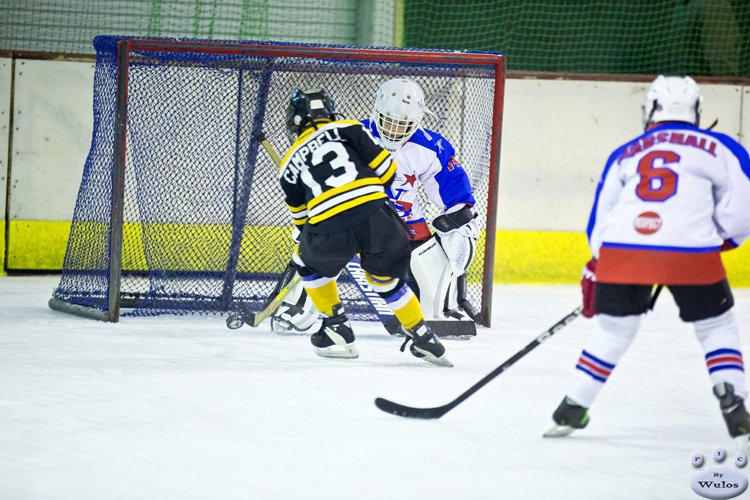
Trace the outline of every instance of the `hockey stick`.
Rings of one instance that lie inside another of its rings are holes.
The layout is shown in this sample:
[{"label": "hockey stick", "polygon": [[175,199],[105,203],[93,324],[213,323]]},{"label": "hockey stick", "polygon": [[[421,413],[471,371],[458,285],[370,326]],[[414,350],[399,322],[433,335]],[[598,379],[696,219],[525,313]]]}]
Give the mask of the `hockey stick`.
[{"label": "hockey stick", "polygon": [[379,321],[385,326],[395,315],[386,302],[369,284],[365,276],[365,271],[362,269],[359,255],[354,255],[350,262],[346,266],[344,270],[376,315]]},{"label": "hockey stick", "polygon": [[659,284],[655,289],[650,299],[648,307],[648,310],[653,310],[656,302],[663,287],[663,285]]},{"label": "hockey stick", "polygon": [[254,137],[264,148],[272,159],[275,164],[280,168],[282,163],[282,159],[278,155],[273,147],[267,139],[263,131],[259,130],[254,133]]},{"label": "hockey stick", "polygon": [[240,302],[238,306],[238,312],[229,316],[226,321],[227,327],[231,329],[239,329],[243,324],[247,324],[252,327],[257,327],[260,323],[271,315],[276,310],[286,297],[301,282],[301,278],[298,274],[285,286],[281,289],[275,297],[267,302],[263,310],[258,313],[254,313],[248,309],[244,302]]},{"label": "hockey stick", "polygon": [[435,419],[439,418],[468,398],[523,357],[558,331],[567,325],[579,316],[583,306],[581,305],[537,337],[530,343],[451,402],[442,406],[430,408],[417,408],[398,404],[383,398],[376,398],[375,403],[378,408],[385,412],[402,417],[426,419]]}]

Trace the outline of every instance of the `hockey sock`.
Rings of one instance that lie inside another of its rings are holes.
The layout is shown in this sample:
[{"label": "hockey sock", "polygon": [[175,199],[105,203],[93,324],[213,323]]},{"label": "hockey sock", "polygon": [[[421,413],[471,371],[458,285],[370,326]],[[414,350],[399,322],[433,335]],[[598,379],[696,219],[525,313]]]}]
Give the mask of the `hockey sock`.
[{"label": "hockey sock", "polygon": [[745,400],[749,394],[745,379],[743,360],[740,344],[739,330],[737,322],[731,309],[718,316],[693,322],[696,336],[704,351],[706,364],[711,381],[714,386],[723,382],[729,383],[733,386],[735,394]]},{"label": "hockey sock", "polygon": [[576,365],[576,369],[568,389],[567,396],[581,406],[587,408],[591,406],[616,365],[632,343],[640,326],[641,316],[637,315],[618,317],[603,314],[599,314],[597,318],[597,324],[587,341]]},{"label": "hockey sock", "polygon": [[424,320],[424,315],[420,304],[417,298],[407,285],[403,284],[395,293],[392,292],[379,294],[384,298],[389,308],[393,311],[399,321],[405,328],[410,329],[417,325],[420,321]]},{"label": "hockey sock", "polygon": [[403,283],[402,280],[398,280],[397,278],[378,276],[373,275],[368,272],[365,272],[365,279],[375,292],[385,299],[397,291]]},{"label": "hockey sock", "polygon": [[330,278],[314,275],[307,277],[303,277],[303,281],[304,287],[315,306],[319,311],[327,316],[333,315],[333,306],[341,302],[339,296],[338,290],[335,278]]},{"label": "hockey sock", "polygon": [[366,272],[366,278],[371,287],[383,298],[388,306],[394,313],[400,322],[405,328],[410,329],[417,325],[420,321],[425,319],[421,306],[417,298],[409,287],[404,281],[395,278],[374,276]]},{"label": "hockey sock", "polygon": [[394,313],[405,328],[411,329],[421,321],[425,319],[419,302],[415,295],[412,293],[410,298],[404,306],[399,309],[393,309]]}]

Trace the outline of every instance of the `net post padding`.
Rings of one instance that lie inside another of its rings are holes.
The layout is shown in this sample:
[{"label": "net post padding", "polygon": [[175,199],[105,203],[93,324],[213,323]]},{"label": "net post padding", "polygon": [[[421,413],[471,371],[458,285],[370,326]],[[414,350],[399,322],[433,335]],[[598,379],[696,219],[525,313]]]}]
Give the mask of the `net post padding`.
[{"label": "net post padding", "polygon": [[[498,176],[504,87],[505,58],[501,54],[277,43],[99,37],[94,42],[98,52],[94,104],[95,130],[80,189],[62,279],[50,307],[79,315],[79,309],[93,309],[87,316],[117,322],[119,315],[226,313],[239,301],[261,308],[286,264],[292,245],[291,224],[278,182],[278,169],[251,136],[261,130],[280,153],[289,148],[282,115],[292,89],[320,84],[329,89],[345,119],[369,118],[375,90],[387,79],[406,76],[419,82],[435,115],[425,119],[424,126],[446,138],[456,149],[456,157],[470,176],[484,233],[468,276],[468,297],[482,313],[481,324],[490,325]],[[347,312],[355,319],[375,319],[356,287],[343,276],[340,281]],[[439,215],[422,194],[427,222]],[[106,289],[97,278],[105,270]]]}]

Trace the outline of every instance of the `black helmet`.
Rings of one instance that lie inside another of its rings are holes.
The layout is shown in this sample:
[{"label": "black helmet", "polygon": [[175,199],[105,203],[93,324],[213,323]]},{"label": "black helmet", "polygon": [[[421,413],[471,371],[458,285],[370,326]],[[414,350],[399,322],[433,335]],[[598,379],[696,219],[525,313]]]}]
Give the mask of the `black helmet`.
[{"label": "black helmet", "polygon": [[323,119],[334,120],[334,103],[324,88],[320,86],[315,88],[303,90],[298,88],[293,93],[286,109],[286,125],[290,138],[294,139],[306,128],[310,126],[315,126],[315,120]]}]

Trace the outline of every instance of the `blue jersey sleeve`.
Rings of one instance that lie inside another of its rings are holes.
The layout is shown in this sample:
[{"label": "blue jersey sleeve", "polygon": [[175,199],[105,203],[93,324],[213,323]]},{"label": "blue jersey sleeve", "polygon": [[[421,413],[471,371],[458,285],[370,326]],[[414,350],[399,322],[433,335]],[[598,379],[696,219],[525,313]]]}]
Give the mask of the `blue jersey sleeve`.
[{"label": "blue jersey sleeve", "polygon": [[455,157],[455,148],[445,138],[434,132],[429,131],[427,136],[415,134],[413,138],[423,146],[435,152],[438,161],[442,169],[433,176],[438,188],[438,193],[444,204],[446,209],[460,203],[468,204],[473,206],[475,202],[470,181],[466,172]]}]

